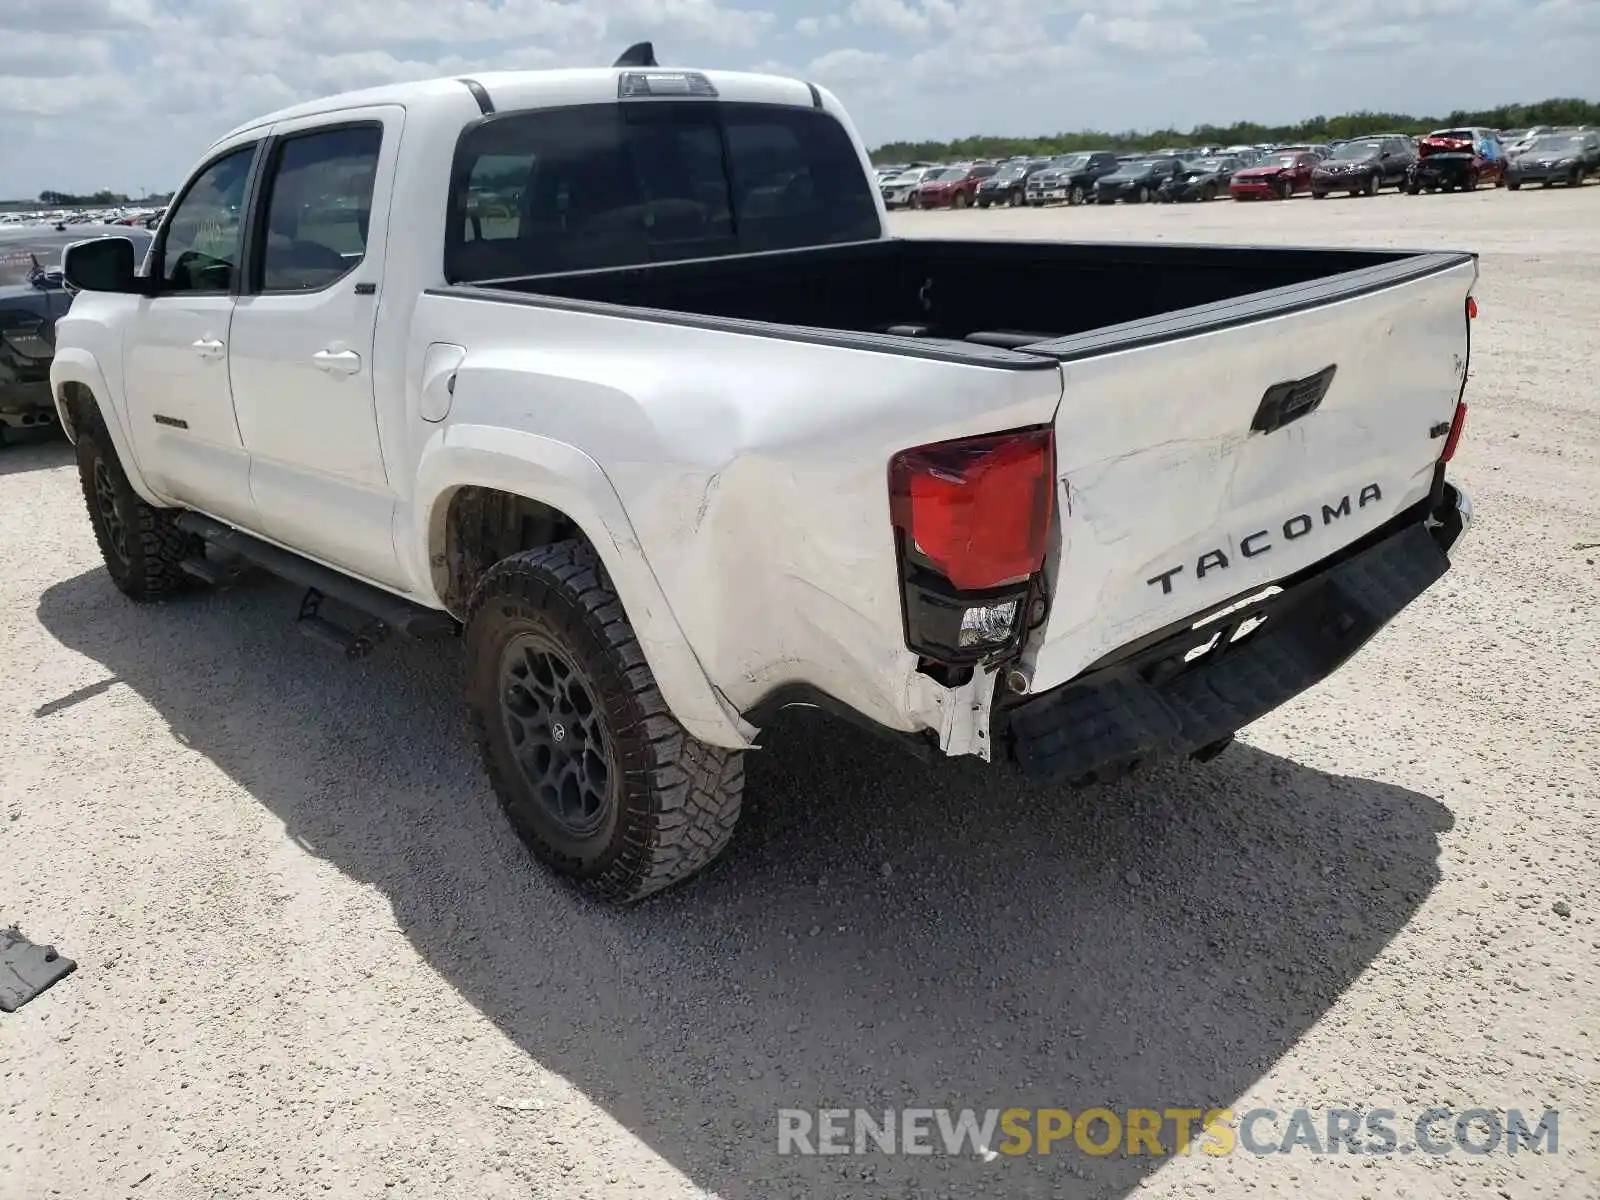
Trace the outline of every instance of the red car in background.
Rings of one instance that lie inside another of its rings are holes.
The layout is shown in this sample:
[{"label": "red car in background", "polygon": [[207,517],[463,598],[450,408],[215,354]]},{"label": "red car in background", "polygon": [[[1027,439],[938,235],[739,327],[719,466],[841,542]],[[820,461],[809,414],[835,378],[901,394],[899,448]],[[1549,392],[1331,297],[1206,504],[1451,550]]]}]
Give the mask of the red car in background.
[{"label": "red car in background", "polygon": [[932,173],[913,190],[910,205],[914,208],[946,207],[967,208],[974,202],[980,181],[997,173],[999,167],[992,165],[980,165],[968,167],[955,167]]},{"label": "red car in background", "polygon": [[1266,155],[1255,163],[1233,175],[1229,184],[1231,196],[1237,200],[1265,198],[1290,199],[1295,193],[1309,190],[1312,170],[1322,160],[1316,153],[1302,151],[1292,152],[1276,151]]}]

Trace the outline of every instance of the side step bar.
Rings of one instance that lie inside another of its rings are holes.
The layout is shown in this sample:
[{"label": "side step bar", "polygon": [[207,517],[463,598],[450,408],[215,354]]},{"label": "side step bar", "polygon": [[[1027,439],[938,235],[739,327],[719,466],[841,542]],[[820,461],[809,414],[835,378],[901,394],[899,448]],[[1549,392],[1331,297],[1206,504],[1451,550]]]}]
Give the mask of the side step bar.
[{"label": "side step bar", "polygon": [[225,557],[243,558],[278,576],[370,616],[390,629],[418,639],[453,636],[457,625],[449,613],[427,608],[359,581],[200,514],[185,512],[176,518],[177,527],[206,541]]}]

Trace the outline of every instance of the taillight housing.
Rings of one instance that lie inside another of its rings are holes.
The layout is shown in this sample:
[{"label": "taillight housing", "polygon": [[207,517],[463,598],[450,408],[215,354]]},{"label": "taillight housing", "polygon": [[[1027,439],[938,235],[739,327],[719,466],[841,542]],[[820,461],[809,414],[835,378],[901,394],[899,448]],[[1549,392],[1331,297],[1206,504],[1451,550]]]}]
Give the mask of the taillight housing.
[{"label": "taillight housing", "polygon": [[1053,431],[1046,427],[943,442],[901,451],[890,460],[889,475],[891,521],[897,535],[902,569],[902,594],[908,647],[927,658],[946,663],[972,662],[1018,642],[1027,618],[1028,599],[1033,580],[1043,567],[1053,517],[1055,462]]}]

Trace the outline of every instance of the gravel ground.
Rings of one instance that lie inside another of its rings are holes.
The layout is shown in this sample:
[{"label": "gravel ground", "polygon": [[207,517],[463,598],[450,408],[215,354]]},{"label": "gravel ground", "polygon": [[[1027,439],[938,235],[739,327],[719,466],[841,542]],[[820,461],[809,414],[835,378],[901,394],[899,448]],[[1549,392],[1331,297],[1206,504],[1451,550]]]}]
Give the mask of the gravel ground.
[{"label": "gravel ground", "polygon": [[[906,233],[1474,247],[1483,254],[1467,434],[1456,462],[1480,516],[1451,573],[1335,678],[1255,726],[1214,764],[1176,767],[1089,794],[1027,791],[973,763],[928,769],[820,719],[790,719],[751,760],[747,817],[728,859],[706,879],[624,915],[584,907],[530,868],[494,808],[464,734],[455,661],[439,648],[394,646],[353,667],[291,632],[295,593],[275,581],[150,609],[125,603],[100,570],[65,444],[44,441],[0,452],[0,622],[10,664],[0,679],[0,916],[79,959],[79,973],[0,1024],[0,1197],[614,1197],[1258,1196],[1571,1197],[1600,1195],[1600,898],[1596,824],[1600,734],[1600,399],[1600,186],[1583,190],[1273,204],[912,214],[895,222]],[[778,1107],[1045,1106],[1465,1108],[1562,1110],[1556,1155],[1112,1157],[778,1157]]]}]

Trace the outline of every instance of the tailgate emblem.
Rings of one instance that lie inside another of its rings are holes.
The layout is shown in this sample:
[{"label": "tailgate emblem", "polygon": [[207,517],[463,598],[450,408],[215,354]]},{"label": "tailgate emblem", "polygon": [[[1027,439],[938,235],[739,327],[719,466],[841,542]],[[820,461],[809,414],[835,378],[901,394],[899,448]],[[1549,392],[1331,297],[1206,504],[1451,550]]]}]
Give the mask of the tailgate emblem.
[{"label": "tailgate emblem", "polygon": [[1251,423],[1251,431],[1270,433],[1314,411],[1324,399],[1336,371],[1336,364],[1330,364],[1319,371],[1302,379],[1276,383],[1267,388]]}]

